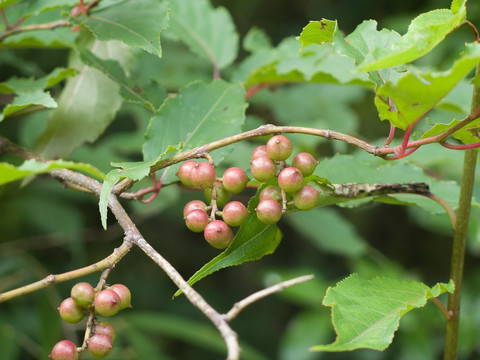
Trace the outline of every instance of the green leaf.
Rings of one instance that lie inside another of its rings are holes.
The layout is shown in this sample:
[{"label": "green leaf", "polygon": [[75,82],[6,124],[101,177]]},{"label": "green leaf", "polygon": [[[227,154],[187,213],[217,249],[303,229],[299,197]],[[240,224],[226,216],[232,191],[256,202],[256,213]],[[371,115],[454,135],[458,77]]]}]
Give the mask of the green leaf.
[{"label": "green leaf", "polygon": [[9,104],[3,109],[3,113],[0,116],[0,122],[4,120],[7,117],[33,105],[41,106],[47,108],[56,108],[57,104],[48,92],[40,90],[30,92],[24,93],[16,97],[11,104]]},{"label": "green leaf", "polygon": [[238,38],[232,18],[226,9],[222,7],[213,8],[209,1],[205,0],[183,0],[183,1],[171,1],[170,25],[167,32],[170,37],[180,40],[187,44],[191,51],[202,58],[207,59],[219,69],[221,69],[231,64],[237,56],[238,48]]},{"label": "green leaf", "polygon": [[367,244],[355,231],[354,227],[345,219],[330,209],[315,208],[309,211],[300,211],[287,214],[285,218],[295,229],[295,231],[301,234],[321,250],[327,252],[352,258],[357,258],[365,254],[368,248]]},{"label": "green leaf", "polygon": [[75,163],[75,162],[59,160],[42,162],[33,159],[26,161],[21,165],[17,167],[11,164],[2,162],[0,165],[0,185],[23,178],[30,175],[46,173],[52,170],[61,169],[69,169],[83,171],[99,179],[103,179],[105,175],[102,172],[91,165],[86,163]]},{"label": "green leaf", "polygon": [[147,92],[135,84],[129,79],[127,77],[121,65],[116,60],[104,60],[98,57],[88,50],[83,48],[79,48],[80,59],[84,64],[97,69],[106,75],[112,80],[120,86],[120,94],[123,98],[125,100],[129,102],[141,104],[153,111],[155,108],[154,103],[157,104],[157,100],[164,98],[164,91],[156,92]]},{"label": "green leaf", "polygon": [[21,0],[1,0],[0,3],[0,8],[2,8],[2,9],[7,7],[20,1]]},{"label": "green leaf", "polygon": [[[465,126],[452,134],[453,137],[465,144],[469,144],[478,143],[479,141],[477,134],[478,129],[480,125],[480,120],[476,120]],[[427,131],[423,134],[422,138],[426,138],[438,135],[446,131],[462,121],[454,119],[448,124],[435,124],[431,129]]]},{"label": "green leaf", "polygon": [[[233,241],[226,250],[206,264],[193,275],[188,281],[191,286],[205,277],[222,268],[239,265],[245,262],[257,260],[268,254],[272,254],[280,243],[282,235],[276,225],[266,225],[260,222],[256,216],[255,209],[259,202],[258,193],[257,196],[253,197],[248,204],[248,209],[250,213],[245,220],[236,234]],[[175,297],[182,293],[179,289],[174,295]]]},{"label": "green leaf", "polygon": [[78,0],[35,0],[34,2],[30,2],[26,8],[23,14],[24,19],[25,18],[38,15],[45,12],[55,9],[70,7],[74,6],[78,4]]},{"label": "green leaf", "polygon": [[0,93],[4,93],[9,94],[13,93],[18,94],[23,94],[52,87],[67,78],[76,75],[75,69],[71,68],[55,68],[51,73],[43,77],[38,79],[26,78],[21,78],[13,77],[2,83],[0,83]]},{"label": "green leaf", "polygon": [[328,289],[323,301],[323,305],[332,307],[332,320],[337,336],[334,343],[327,345],[318,345],[311,348],[312,351],[348,351],[361,348],[368,348],[376,350],[384,350],[392,341],[394,332],[398,329],[400,318],[412,309],[423,307],[430,298],[436,297],[445,292],[453,293],[454,289],[453,280],[447,284],[439,283],[431,288],[422,283],[413,281],[406,282],[388,278],[380,277],[370,280],[361,279],[357,274],[353,274],[333,287]]},{"label": "green leaf", "polygon": [[[460,58],[455,61],[453,65],[449,70],[442,72],[429,72],[423,73],[413,68],[400,77],[397,82],[389,82],[378,88],[375,100],[375,104],[382,120],[389,120],[393,126],[405,129],[419,118],[423,116],[431,109],[457,85],[476,65],[480,59],[480,44],[476,43],[467,44],[464,52]],[[386,100],[389,97],[393,102],[395,107],[393,110]]]},{"label": "green leaf", "polygon": [[321,45],[328,42],[332,42],[334,33],[337,31],[337,22],[331,20],[323,19],[320,21],[310,21],[308,25],[304,27],[298,39],[302,44],[302,49],[309,45],[314,44]]},{"label": "green leaf", "polygon": [[[119,94],[119,86],[98,70],[86,66],[81,63],[77,54],[73,53],[68,64],[78,70],[78,75],[68,79],[64,88],[58,99],[58,108],[52,113],[45,131],[39,138],[37,151],[47,158],[60,157],[65,157],[85,142],[93,142],[98,138],[113,119],[121,104],[122,100]],[[120,42],[102,42],[92,39],[84,39],[84,46],[88,48],[97,56],[104,58],[113,58],[120,61],[128,55],[128,50]]]},{"label": "green leaf", "polygon": [[365,60],[359,65],[360,71],[370,71],[394,66],[408,63],[413,61],[428,53],[452,31],[464,22],[466,15],[465,1],[453,1],[451,10],[445,9],[439,9],[424,13],[413,19],[406,34],[402,36],[400,40],[390,44],[386,47],[378,46],[373,49],[365,56]]},{"label": "green leaf", "polygon": [[79,16],[77,21],[91,30],[99,40],[103,41],[114,40],[118,40],[123,42],[129,46],[137,47],[160,57],[162,53],[160,41],[160,33],[167,27],[168,21],[168,5],[167,1],[159,0],[136,0],[134,1],[123,1],[109,6],[101,7],[92,11],[88,16]]},{"label": "green leaf", "polygon": [[109,196],[113,187],[117,182],[120,178],[120,171],[121,170],[117,169],[112,170],[105,176],[100,195],[99,200],[99,208],[101,219],[102,226],[106,231],[107,227],[107,222],[108,200]]},{"label": "green leaf", "polygon": [[332,44],[318,45],[314,44],[309,46],[301,51],[301,44],[295,38],[286,38],[277,47],[262,49],[256,52],[242,62],[234,75],[234,79],[245,83],[245,87],[261,83],[310,82],[321,82],[351,84],[370,86],[366,73],[354,73],[354,60],[337,52]]},{"label": "green leaf", "polygon": [[[148,167],[174,150],[188,150],[239,133],[244,120],[246,106],[244,89],[238,84],[230,84],[222,80],[218,80],[208,84],[198,82],[190,84],[174,97],[165,101],[157,113],[150,121],[146,134],[146,139],[143,149],[144,159]],[[212,156],[217,164],[227,155],[230,150],[224,147],[213,152]],[[179,165],[167,169],[168,173],[164,178],[164,183],[178,180],[174,175]],[[133,165],[138,169],[139,163]]]},{"label": "green leaf", "polygon": [[248,51],[253,53],[259,50],[272,47],[272,43],[271,40],[265,32],[258,28],[254,27],[248,31],[243,40],[243,48]]}]

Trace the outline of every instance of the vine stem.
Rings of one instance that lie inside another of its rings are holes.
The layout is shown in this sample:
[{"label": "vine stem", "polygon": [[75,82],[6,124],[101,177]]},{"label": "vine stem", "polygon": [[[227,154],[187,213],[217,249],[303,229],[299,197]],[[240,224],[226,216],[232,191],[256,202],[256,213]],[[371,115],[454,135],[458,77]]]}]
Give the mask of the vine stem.
[{"label": "vine stem", "polygon": [[[457,219],[454,233],[451,259],[450,278],[455,282],[455,290],[453,294],[449,294],[447,308],[449,315],[446,324],[446,332],[444,352],[444,360],[457,360],[457,355],[459,328],[459,322],[461,293],[463,277],[464,262],[467,238],[472,196],[475,177],[475,171],[477,156],[477,150],[473,149],[467,149],[464,154],[463,172],[457,214]],[[478,109],[480,102],[480,90],[478,86],[474,86],[471,109]],[[480,75],[480,64],[477,64],[476,73]]]}]

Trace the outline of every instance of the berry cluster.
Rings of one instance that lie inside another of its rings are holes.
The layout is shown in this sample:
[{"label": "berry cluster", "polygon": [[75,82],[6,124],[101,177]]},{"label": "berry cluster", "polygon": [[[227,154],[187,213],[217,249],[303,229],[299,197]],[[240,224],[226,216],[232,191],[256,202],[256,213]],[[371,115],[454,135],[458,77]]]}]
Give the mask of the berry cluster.
[{"label": "berry cluster", "polygon": [[[304,178],[312,174],[317,166],[318,162],[311,154],[303,152],[299,153],[293,158],[291,166],[288,166],[285,161],[289,158],[292,153],[293,148],[289,139],[282,135],[276,135],[269,139],[266,145],[259,146],[251,153],[251,168],[252,176],[258,181],[262,183],[267,183],[277,177],[277,184],[266,186],[261,192],[259,196],[260,201],[256,209],[256,213],[259,220],[266,224],[272,224],[278,222],[283,214],[287,209],[287,205],[292,205],[301,210],[309,210],[316,206],[319,194],[318,190],[308,185],[304,185]],[[294,201],[288,202],[289,198]]]},{"label": "berry cluster", "polygon": [[[211,162],[197,162],[190,159],[181,165],[176,175],[185,186],[202,189],[209,205],[202,201],[196,200],[191,201],[184,206],[183,214],[187,227],[194,232],[203,232],[206,241],[216,248],[221,249],[225,248],[233,241],[233,233],[230,227],[240,226],[249,212],[243,203],[236,201],[228,202],[230,194],[236,194],[244,190],[249,180],[248,176],[243,169],[236,167],[229,168],[224,173],[222,178],[217,178],[215,169]],[[293,159],[290,167],[284,162],[291,156],[293,148],[289,139],[282,135],[275,135],[265,145],[259,146],[251,153],[251,172],[254,179],[261,183],[270,182],[276,178],[275,185],[266,186],[260,193],[260,202],[255,210],[259,220],[266,224],[276,223],[287,209],[287,205],[292,205],[301,210],[310,210],[316,205],[319,193],[317,189],[304,184],[304,177],[312,175],[318,163],[311,154],[303,152],[297,154]],[[219,215],[224,220],[219,220],[214,217]],[[222,212],[217,208],[224,206]]]},{"label": "berry cluster", "polygon": [[[58,308],[61,318],[68,323],[79,323],[85,316],[93,311],[96,314],[107,317],[114,315],[123,309],[131,307],[131,294],[129,289],[125,286],[121,284],[116,284],[97,292],[89,283],[81,282],[74,285],[71,290],[71,296],[62,301]],[[91,335],[88,340],[88,350],[95,358],[104,358],[111,352],[116,333],[113,327],[109,322],[105,321],[98,322],[95,317],[93,324]],[[54,345],[49,357],[55,360],[78,360],[78,350],[74,343],[68,340],[63,340]]]}]

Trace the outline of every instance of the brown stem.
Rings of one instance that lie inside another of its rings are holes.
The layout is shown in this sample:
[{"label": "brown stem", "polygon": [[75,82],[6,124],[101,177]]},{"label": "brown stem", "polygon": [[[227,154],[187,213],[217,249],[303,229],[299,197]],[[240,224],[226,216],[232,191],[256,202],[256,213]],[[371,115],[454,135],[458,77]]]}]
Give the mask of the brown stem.
[{"label": "brown stem", "polygon": [[0,34],[0,41],[2,41],[9,36],[19,33],[28,31],[43,30],[51,30],[60,27],[64,27],[69,26],[69,22],[66,20],[59,20],[48,23],[42,24],[28,25],[20,27],[16,27],[12,26],[11,28]]}]

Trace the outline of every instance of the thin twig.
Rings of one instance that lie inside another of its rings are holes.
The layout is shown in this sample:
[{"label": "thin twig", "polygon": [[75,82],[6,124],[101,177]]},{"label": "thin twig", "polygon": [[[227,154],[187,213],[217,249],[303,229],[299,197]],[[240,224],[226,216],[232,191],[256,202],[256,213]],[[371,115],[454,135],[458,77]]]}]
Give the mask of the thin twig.
[{"label": "thin twig", "polygon": [[38,281],[0,294],[0,303],[11,299],[17,297],[33,292],[51,285],[60,283],[81,277],[99,271],[101,271],[112,266],[128,253],[132,246],[131,242],[124,242],[121,246],[115,249],[111,255],[100,261],[85,267],[59,274],[54,275],[54,274],[49,275],[43,279]]},{"label": "thin twig", "polygon": [[39,30],[51,30],[60,27],[64,27],[69,26],[69,21],[62,19],[63,20],[58,20],[48,23],[43,24],[27,25],[20,27],[15,27],[13,26],[4,32],[0,34],[0,41],[2,41],[6,38],[15,34],[23,32]]},{"label": "thin twig", "polygon": [[230,321],[237,317],[239,313],[243,310],[248,306],[261,299],[277,292],[279,292],[289,287],[312,280],[314,277],[314,275],[305,275],[296,278],[281,282],[254,293],[242,300],[234,304],[231,310],[229,310],[224,316],[225,321]]}]

